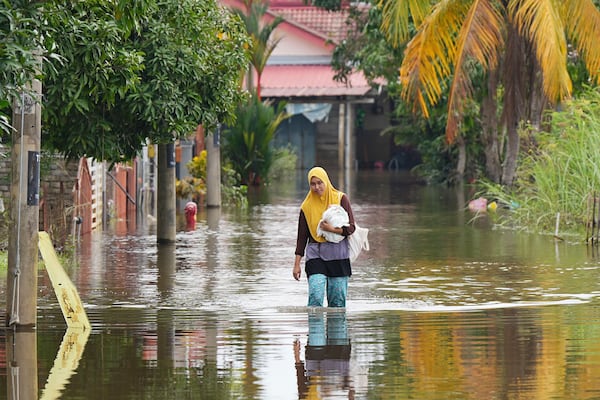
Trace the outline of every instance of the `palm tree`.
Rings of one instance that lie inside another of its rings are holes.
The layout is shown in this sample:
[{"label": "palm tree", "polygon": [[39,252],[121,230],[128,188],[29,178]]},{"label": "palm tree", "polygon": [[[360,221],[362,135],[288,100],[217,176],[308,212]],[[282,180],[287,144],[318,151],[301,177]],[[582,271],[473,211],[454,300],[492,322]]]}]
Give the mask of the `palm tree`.
[{"label": "palm tree", "polygon": [[[592,80],[600,84],[600,12],[592,0],[444,0],[433,3],[429,0],[379,0],[383,13],[382,27],[394,44],[405,42],[409,37],[410,22],[415,24],[417,32],[407,45],[400,71],[403,98],[412,103],[424,116],[428,117],[428,108],[437,103],[445,93],[445,82],[450,80],[448,99],[448,120],[446,128],[446,141],[452,144],[460,135],[460,125],[467,99],[473,96],[472,73],[478,65],[487,72],[487,93],[481,105],[484,140],[488,147],[486,151],[488,174],[494,177],[494,172],[502,184],[511,185],[515,177],[519,147],[519,128],[527,123],[536,128],[540,127],[544,110],[571,96],[572,84],[567,68],[568,57],[572,52],[582,57]],[[500,152],[498,121],[506,131],[506,151],[502,170]],[[498,86],[503,88],[501,121],[496,120],[496,114]]]},{"label": "palm tree", "polygon": [[[232,10],[241,18],[245,25],[247,32],[251,38],[252,43],[250,63],[257,73],[256,92],[259,99],[261,98],[261,77],[268,60],[281,38],[272,39],[271,36],[276,27],[283,21],[283,18],[276,16],[270,22],[266,23],[264,21],[268,8],[269,3],[262,0],[244,0],[245,10],[237,9]],[[253,89],[252,74],[251,70],[248,75],[247,83],[249,91]]]}]

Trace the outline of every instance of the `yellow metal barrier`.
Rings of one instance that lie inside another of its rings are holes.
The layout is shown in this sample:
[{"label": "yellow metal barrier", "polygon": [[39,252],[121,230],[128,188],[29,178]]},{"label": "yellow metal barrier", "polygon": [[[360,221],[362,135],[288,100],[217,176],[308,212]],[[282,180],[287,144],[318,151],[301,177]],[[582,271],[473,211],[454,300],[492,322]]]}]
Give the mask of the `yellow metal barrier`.
[{"label": "yellow metal barrier", "polygon": [[39,235],[39,248],[67,325],[67,329],[62,341],[54,363],[43,391],[40,400],[54,400],[60,398],[62,392],[77,369],[90,333],[90,324],[76,288],[60,264],[49,235],[42,231]]},{"label": "yellow metal barrier", "polygon": [[47,232],[40,231],[39,234],[39,248],[59,303],[68,328],[79,328],[85,330],[90,330],[90,324],[76,288],[62,267],[55,252],[53,245]]}]

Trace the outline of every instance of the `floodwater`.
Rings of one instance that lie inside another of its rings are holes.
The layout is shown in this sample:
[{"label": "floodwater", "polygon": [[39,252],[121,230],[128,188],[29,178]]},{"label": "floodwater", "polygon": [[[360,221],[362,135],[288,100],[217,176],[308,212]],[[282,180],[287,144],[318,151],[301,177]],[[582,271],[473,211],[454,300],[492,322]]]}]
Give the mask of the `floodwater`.
[{"label": "floodwater", "polygon": [[[179,230],[176,245],[157,245],[151,227],[132,233],[116,230],[81,239],[76,263],[64,267],[77,287],[92,326],[90,333],[68,333],[48,276],[40,269],[38,331],[23,337],[8,331],[2,334],[0,398],[25,399],[23,387],[37,385],[40,397],[46,399],[429,399],[600,399],[600,260],[596,250],[580,243],[558,242],[551,238],[493,229],[486,217],[472,221],[473,215],[465,210],[470,191],[416,185],[399,172],[363,171],[341,179],[331,176],[335,184],[349,193],[358,224],[369,228],[370,249],[354,261],[347,309],[310,309],[306,307],[306,279],[296,282],[292,277],[298,207],[307,189],[304,175],[254,194],[248,210],[201,210],[195,230]],[[7,357],[24,349],[31,353],[30,371]]]}]

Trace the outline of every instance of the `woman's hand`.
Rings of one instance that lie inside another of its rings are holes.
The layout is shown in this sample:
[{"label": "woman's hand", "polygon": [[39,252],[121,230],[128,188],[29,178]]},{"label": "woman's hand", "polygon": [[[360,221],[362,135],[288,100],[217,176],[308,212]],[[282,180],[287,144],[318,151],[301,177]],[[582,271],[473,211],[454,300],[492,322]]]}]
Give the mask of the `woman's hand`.
[{"label": "woman's hand", "polygon": [[294,279],[298,281],[300,280],[301,272],[300,262],[301,258],[300,256],[296,255],[295,261],[293,269],[293,275]]},{"label": "woman's hand", "polygon": [[301,269],[299,265],[294,265],[293,271],[293,275],[294,279],[298,281],[300,279],[301,273]]},{"label": "woman's hand", "polygon": [[342,234],[343,233],[343,229],[341,228],[337,228],[332,225],[326,221],[322,220],[324,221],[321,221],[320,226],[321,230],[338,234]]}]

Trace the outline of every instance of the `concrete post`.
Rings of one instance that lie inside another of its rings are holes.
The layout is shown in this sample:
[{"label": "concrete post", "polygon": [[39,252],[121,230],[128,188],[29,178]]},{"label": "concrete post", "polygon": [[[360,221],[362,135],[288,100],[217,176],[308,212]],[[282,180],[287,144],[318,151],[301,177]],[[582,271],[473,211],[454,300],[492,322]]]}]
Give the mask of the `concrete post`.
[{"label": "concrete post", "polygon": [[42,86],[40,81],[35,80],[32,84],[32,91],[38,99],[24,93],[20,99],[15,99],[13,107],[13,125],[16,129],[12,136],[11,220],[8,250],[7,305],[6,325],[35,327],[37,316],[37,279],[39,212],[41,109],[38,100],[41,96]]},{"label": "concrete post", "polygon": [[207,207],[221,207],[221,173],[220,150],[220,126],[213,133],[211,137],[206,141],[207,155]]},{"label": "concrete post", "polygon": [[340,102],[338,106],[339,111],[338,122],[338,169],[343,172],[344,166],[345,149],[346,131],[346,103]]},{"label": "concrete post", "polygon": [[158,168],[157,191],[157,221],[156,231],[158,243],[174,243],[176,239],[176,211],[175,172],[175,152],[174,143],[158,144]]}]

